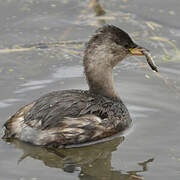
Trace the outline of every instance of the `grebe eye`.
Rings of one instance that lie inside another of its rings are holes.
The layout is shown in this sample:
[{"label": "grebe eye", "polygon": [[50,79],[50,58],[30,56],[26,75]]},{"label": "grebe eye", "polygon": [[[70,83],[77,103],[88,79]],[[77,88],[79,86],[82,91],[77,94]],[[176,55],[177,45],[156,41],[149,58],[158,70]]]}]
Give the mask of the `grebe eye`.
[{"label": "grebe eye", "polygon": [[127,49],[129,49],[129,45],[127,44],[126,44],[123,46]]}]

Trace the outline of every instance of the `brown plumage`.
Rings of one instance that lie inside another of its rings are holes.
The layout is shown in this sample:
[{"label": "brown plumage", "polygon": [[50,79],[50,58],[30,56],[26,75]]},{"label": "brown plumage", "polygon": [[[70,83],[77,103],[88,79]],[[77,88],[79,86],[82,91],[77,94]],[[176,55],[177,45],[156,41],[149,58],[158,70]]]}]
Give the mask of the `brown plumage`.
[{"label": "brown plumage", "polygon": [[[85,91],[79,90],[65,90],[52,92],[43,96],[22,108],[5,123],[4,128],[4,138],[16,138],[37,145],[41,145],[57,147],[63,147],[67,145],[79,144],[104,138],[110,136],[123,130],[129,126],[131,122],[131,119],[127,109],[117,94],[114,88],[112,74],[112,68],[127,56],[132,54],[130,50],[138,47],[131,39],[127,33],[116,27],[111,25],[107,25],[98,29],[87,44],[85,51],[84,60],[85,73],[89,86],[89,90]],[[140,48],[138,52],[139,53],[145,49]]]}]

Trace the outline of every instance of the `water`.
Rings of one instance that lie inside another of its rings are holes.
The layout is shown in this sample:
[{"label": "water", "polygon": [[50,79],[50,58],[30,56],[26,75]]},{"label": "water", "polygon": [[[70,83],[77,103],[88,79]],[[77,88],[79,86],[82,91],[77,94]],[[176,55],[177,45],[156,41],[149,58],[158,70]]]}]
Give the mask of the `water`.
[{"label": "water", "polygon": [[[114,77],[117,90],[129,110],[133,120],[133,126],[125,137],[118,137],[108,142],[86,147],[56,151],[33,146],[17,141],[9,143],[0,140],[0,179],[11,180],[28,180],[71,179],[96,180],[139,179],[178,180],[180,176],[180,153],[179,132],[180,124],[179,120],[180,114],[179,108],[180,104],[180,60],[179,51],[174,48],[173,42],[179,50],[180,44],[179,1],[157,0],[148,1],[138,0],[131,1],[123,0],[100,1],[106,12],[105,16],[97,17],[92,9],[88,7],[88,1],[59,1],[9,0],[0,2],[0,48],[4,49],[21,45],[27,45],[43,42],[55,42],[65,40],[86,41],[96,28],[104,23],[114,24],[129,32],[136,42],[150,50],[155,57],[156,63],[159,67],[159,74],[154,74],[146,64],[144,56],[138,59],[128,58],[117,67],[114,72]],[[87,89],[82,67],[82,58],[73,51],[82,52],[82,46],[64,47],[58,47],[54,47],[15,52],[0,51],[0,126],[14,113],[22,106],[50,91],[61,89]]]}]

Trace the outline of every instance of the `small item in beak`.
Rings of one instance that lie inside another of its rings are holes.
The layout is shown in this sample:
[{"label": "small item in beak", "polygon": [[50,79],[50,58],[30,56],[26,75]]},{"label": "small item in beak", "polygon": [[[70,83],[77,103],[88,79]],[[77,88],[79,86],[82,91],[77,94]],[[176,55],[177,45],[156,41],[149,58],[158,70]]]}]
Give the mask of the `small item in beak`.
[{"label": "small item in beak", "polygon": [[150,52],[144,49],[142,52],[145,56],[149,65],[152,69],[153,70],[157,72],[158,72],[157,66],[156,66],[150,53]]}]

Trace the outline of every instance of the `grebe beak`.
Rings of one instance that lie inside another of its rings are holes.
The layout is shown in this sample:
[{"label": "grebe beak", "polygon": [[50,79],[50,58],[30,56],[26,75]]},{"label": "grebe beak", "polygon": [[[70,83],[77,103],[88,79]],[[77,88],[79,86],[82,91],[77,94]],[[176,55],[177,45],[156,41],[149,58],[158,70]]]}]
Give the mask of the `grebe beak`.
[{"label": "grebe beak", "polygon": [[148,51],[148,50],[144,48],[137,45],[133,48],[130,48],[129,50],[132,55],[135,55],[140,56],[145,54],[142,52],[147,51]]}]

